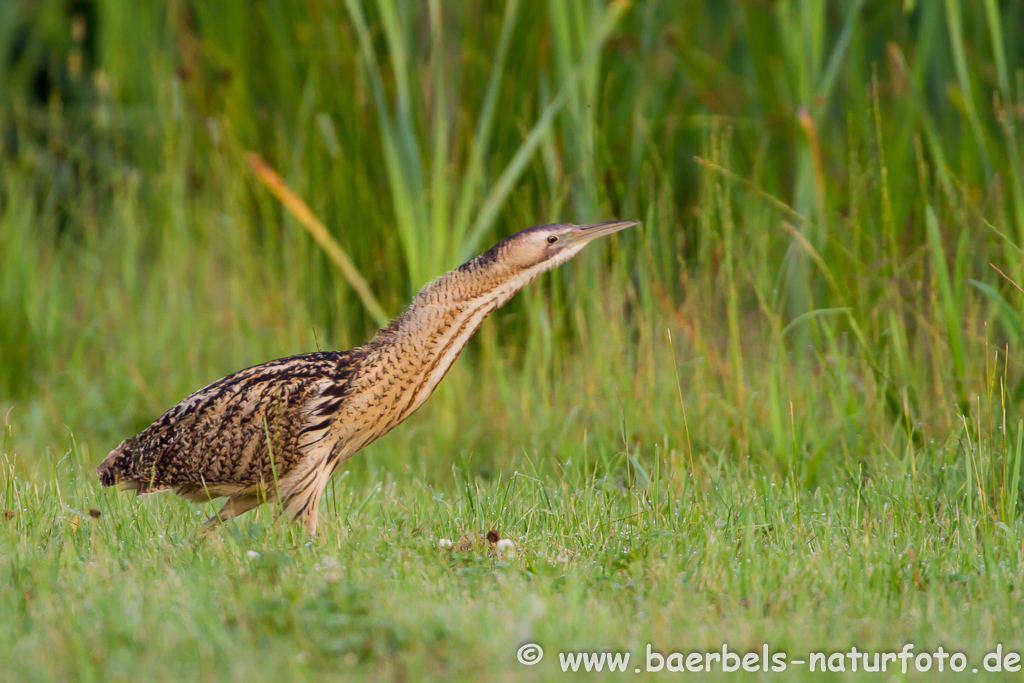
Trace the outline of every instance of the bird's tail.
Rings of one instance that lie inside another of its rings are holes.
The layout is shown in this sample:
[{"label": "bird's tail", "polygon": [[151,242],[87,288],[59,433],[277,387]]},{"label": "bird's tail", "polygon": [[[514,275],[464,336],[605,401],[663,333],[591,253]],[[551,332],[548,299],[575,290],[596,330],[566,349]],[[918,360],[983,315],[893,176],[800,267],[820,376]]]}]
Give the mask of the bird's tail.
[{"label": "bird's tail", "polygon": [[110,452],[97,468],[97,474],[102,485],[109,486],[117,484],[123,490],[138,488],[139,482],[126,480],[134,466],[133,450],[134,444],[132,439],[123,442],[116,448]]}]

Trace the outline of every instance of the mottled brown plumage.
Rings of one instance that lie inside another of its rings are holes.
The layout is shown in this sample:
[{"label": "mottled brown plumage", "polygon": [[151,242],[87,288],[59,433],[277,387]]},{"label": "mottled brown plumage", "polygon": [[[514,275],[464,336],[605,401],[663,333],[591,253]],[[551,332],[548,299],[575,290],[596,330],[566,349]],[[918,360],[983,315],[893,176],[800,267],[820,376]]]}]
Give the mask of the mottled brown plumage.
[{"label": "mottled brown plumage", "polygon": [[538,275],[573,257],[592,239],[637,224],[630,220],[578,226],[559,224],[538,226],[515,233],[479,256],[422,288],[409,308],[364,345],[349,351],[308,353],[271,361],[229,375],[185,398],[139,434],[123,442],[106,457],[97,469],[101,482],[144,494],[169,490],[196,503],[227,496],[227,504],[206,524],[209,529],[268,500],[279,500],[285,514],[303,521],[312,532],[316,530],[319,502],[326,483],[339,464],[407,418],[432,393],[483,319]]}]

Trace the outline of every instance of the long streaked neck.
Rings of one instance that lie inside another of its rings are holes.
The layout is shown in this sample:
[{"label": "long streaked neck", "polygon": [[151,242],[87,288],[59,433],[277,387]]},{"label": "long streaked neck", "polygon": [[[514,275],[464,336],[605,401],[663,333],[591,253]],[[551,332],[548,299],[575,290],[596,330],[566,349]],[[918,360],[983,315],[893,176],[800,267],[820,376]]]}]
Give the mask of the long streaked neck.
[{"label": "long streaked neck", "polygon": [[382,330],[366,345],[367,357],[364,369],[365,388],[389,406],[393,417],[388,421],[387,430],[399,423],[419,407],[439,384],[471,337],[486,317],[547,268],[541,266],[517,272],[512,271],[486,253],[427,285],[416,295],[411,306]]}]

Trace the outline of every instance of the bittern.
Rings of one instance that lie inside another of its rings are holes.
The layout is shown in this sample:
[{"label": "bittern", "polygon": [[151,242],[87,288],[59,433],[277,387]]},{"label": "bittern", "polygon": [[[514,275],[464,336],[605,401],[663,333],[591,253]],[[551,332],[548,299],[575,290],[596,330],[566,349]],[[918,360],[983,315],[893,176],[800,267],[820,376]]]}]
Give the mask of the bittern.
[{"label": "bittern", "polygon": [[380,330],[369,343],[351,350],[300,354],[260,364],[231,374],[188,396],[137,435],[122,442],[96,468],[101,482],[141,495],[169,490],[195,503],[228,497],[222,509],[203,526],[204,532],[267,501],[278,502],[284,514],[303,521],[312,534],[316,531],[320,499],[329,479],[340,464],[405,420],[429,397],[484,319],[540,274],[571,259],[594,239],[638,224],[634,221],[614,221],[584,225],[554,224],[536,226],[516,232],[477,257],[423,287],[409,308]]}]

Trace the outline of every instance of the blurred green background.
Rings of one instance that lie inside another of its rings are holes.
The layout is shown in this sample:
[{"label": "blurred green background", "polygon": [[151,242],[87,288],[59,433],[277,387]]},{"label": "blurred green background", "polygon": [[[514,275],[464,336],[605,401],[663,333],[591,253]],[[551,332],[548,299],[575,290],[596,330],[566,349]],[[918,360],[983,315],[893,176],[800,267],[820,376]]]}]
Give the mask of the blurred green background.
[{"label": "blurred green background", "polygon": [[576,444],[595,435],[593,458],[649,468],[659,457],[690,470],[746,461],[812,489],[823,468],[853,472],[925,447],[953,459],[960,436],[1005,442],[1022,414],[1021,290],[1024,279],[1024,179],[1020,127],[1024,112],[1024,6],[1020,2],[751,0],[742,2],[417,2],[394,0],[90,2],[17,0],[0,4],[0,405],[23,472],[46,471],[77,443],[87,467],[189,392],[235,369],[294,352],[360,345],[378,324],[318,245],[254,175],[244,154],[260,154],[328,227],[390,316],[424,283],[521,227],[549,221],[643,220],[643,228],[615,237],[534,285],[489,320],[435,398],[406,426],[350,463],[355,472],[409,471],[446,482],[453,462],[484,475],[528,458],[538,467],[583,467]]},{"label": "blurred green background", "polygon": [[[996,644],[1020,653],[1024,628],[1024,521],[1020,514],[1024,419],[1024,2],[1004,0],[690,0],[683,2],[360,0],[166,0],[160,1],[0,0],[0,576],[0,677],[5,681],[562,679],[556,652],[593,650],[732,651],[899,650],[903,643],[965,650],[975,667]],[[198,541],[194,529],[210,511],[165,495],[134,499],[99,487],[93,468],[108,451],[192,391],[242,367],[298,352],[361,345],[381,321],[298,220],[253,171],[250,153],[259,155],[324,224],[387,315],[397,314],[420,286],[518,229],[543,222],[641,219],[643,226],[608,238],[527,288],[484,324],[433,398],[403,425],[350,460],[327,489],[316,539],[263,507]],[[544,663],[526,670],[514,655],[529,638],[549,651]],[[482,535],[491,529],[514,545],[501,554]]]}]

